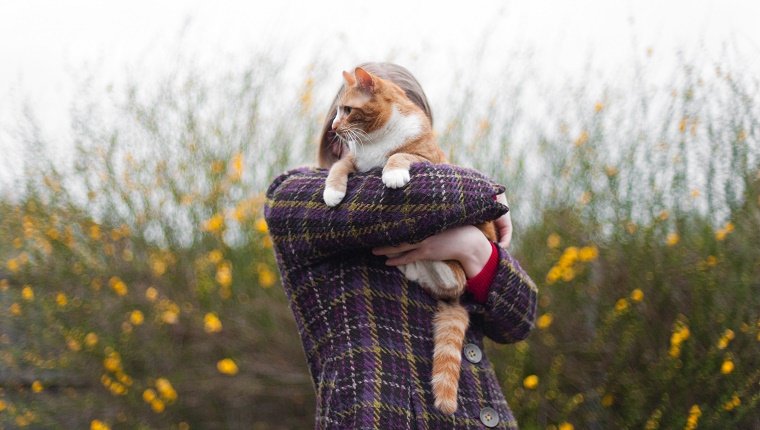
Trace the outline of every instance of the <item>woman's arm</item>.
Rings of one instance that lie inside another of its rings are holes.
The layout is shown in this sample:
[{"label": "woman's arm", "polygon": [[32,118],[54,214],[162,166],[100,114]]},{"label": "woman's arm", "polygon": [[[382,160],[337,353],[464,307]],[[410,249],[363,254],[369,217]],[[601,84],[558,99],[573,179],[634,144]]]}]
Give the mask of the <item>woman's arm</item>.
[{"label": "woman's arm", "polygon": [[493,244],[474,226],[465,226],[451,229],[427,238],[415,244],[402,244],[398,246],[386,246],[373,249],[373,254],[392,257],[385,264],[396,266],[420,260],[458,260],[465,269],[468,280],[467,288],[471,295],[472,302],[467,307],[476,314],[485,335],[500,343],[510,343],[525,339],[533,326],[536,312],[537,289],[534,283],[502,245],[511,239],[511,221],[504,219],[499,231],[509,231],[508,237],[502,233],[499,245]]},{"label": "woman's arm", "polygon": [[486,297],[485,303],[475,306],[475,312],[482,316],[482,327],[484,334],[496,342],[501,343],[512,343],[525,339],[535,324],[537,297],[537,287],[515,259],[502,246],[497,246],[498,256],[498,264],[495,275]]},{"label": "woman's arm", "polygon": [[494,200],[494,196],[502,193],[504,189],[474,170],[448,165],[416,164],[410,168],[411,180],[403,189],[389,189],[383,185],[379,169],[350,176],[347,193],[342,203],[333,208],[327,207],[322,198],[327,171],[323,169],[300,168],[286,173],[277,178],[268,190],[265,214],[269,229],[281,258],[290,259],[320,258],[349,250],[420,241],[434,234],[455,226],[480,223],[497,218],[508,210],[506,206]]}]

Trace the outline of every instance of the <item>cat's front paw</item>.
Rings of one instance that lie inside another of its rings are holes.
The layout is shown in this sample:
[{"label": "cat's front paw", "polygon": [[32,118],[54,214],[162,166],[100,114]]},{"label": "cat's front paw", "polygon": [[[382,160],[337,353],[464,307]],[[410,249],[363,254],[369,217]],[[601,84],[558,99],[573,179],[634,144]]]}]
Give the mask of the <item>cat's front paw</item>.
[{"label": "cat's front paw", "polygon": [[342,201],[345,196],[345,191],[341,191],[330,187],[326,187],[323,193],[323,199],[327,206],[332,207],[336,206]]},{"label": "cat's front paw", "polygon": [[395,189],[400,188],[406,185],[410,180],[410,174],[409,170],[405,169],[391,169],[383,171],[382,178],[383,183],[386,187]]}]

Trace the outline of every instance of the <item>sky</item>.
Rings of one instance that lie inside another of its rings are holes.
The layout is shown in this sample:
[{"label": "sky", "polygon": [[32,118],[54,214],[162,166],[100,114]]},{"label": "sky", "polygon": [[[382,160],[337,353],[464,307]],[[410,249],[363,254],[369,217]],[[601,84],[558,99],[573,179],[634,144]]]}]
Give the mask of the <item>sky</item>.
[{"label": "sky", "polygon": [[280,0],[276,2],[172,0],[141,0],[119,1],[85,0],[52,1],[34,0],[5,0],[0,5],[0,156],[16,150],[6,130],[14,128],[23,102],[31,105],[50,136],[65,136],[75,78],[83,70],[95,70],[107,81],[119,82],[127,73],[159,73],[162,67],[170,67],[174,52],[184,52],[200,60],[233,62],[250,58],[251,53],[264,51],[287,59],[296,69],[319,57],[335,59],[337,71],[367,60],[390,60],[417,65],[413,71],[423,84],[433,103],[446,92],[451,78],[446,73],[466,59],[478,58],[479,75],[501,80],[498,73],[516,54],[529,55],[538,77],[547,81],[576,77],[588,71],[589,63],[599,78],[613,79],[630,64],[630,59],[648,50],[664,64],[673,61],[678,51],[719,60],[727,46],[743,51],[742,67],[760,72],[760,2],[753,0],[629,0],[436,1],[390,0],[382,2],[310,1]]}]

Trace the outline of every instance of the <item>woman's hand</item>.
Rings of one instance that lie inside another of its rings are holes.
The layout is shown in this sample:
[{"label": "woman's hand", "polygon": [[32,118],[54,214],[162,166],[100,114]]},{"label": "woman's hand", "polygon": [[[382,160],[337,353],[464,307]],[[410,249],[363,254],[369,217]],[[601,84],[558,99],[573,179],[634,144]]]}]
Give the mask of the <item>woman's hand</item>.
[{"label": "woman's hand", "polygon": [[[512,237],[512,225],[510,212],[506,213],[494,221],[495,223],[496,231],[499,238],[499,245],[503,248],[509,248]],[[499,194],[496,199],[496,201],[508,207],[508,203],[505,194]]]},{"label": "woman's hand", "polygon": [[[386,264],[392,266],[407,264],[420,260],[430,260],[435,261],[454,260],[459,261],[463,267],[468,278],[476,276],[482,269],[490,257],[492,250],[490,243],[480,230],[473,226],[463,226],[450,229],[413,244],[406,243],[396,246],[377,247],[372,250],[373,254],[388,257]],[[510,213],[508,212],[494,221],[500,246],[507,249],[510,245],[512,236],[512,226]],[[499,194],[496,199],[500,204],[509,205],[504,194]]]},{"label": "woman's hand", "polygon": [[[452,260],[459,261],[463,267],[467,278],[475,277],[483,268],[489,259],[492,251],[491,243],[479,229],[473,226],[462,226],[447,230],[414,244],[407,243],[396,246],[379,247],[372,250],[373,254],[389,257],[385,264],[395,266],[411,263],[420,260],[431,260],[435,261]],[[511,236],[511,222],[509,228]],[[497,230],[501,229],[497,225]]]}]

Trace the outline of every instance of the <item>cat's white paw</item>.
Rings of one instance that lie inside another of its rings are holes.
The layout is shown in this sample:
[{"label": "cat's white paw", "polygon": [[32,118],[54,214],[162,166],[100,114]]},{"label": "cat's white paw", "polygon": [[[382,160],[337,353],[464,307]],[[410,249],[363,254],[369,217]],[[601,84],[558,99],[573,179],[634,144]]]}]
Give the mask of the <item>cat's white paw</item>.
[{"label": "cat's white paw", "polygon": [[410,180],[410,174],[409,170],[405,169],[390,169],[383,172],[382,177],[383,182],[386,187],[395,189],[400,188],[406,185]]},{"label": "cat's white paw", "polygon": [[412,263],[399,266],[397,266],[399,269],[405,276],[408,280],[413,281],[417,281],[419,278],[419,274],[416,261]]},{"label": "cat's white paw", "polygon": [[333,207],[337,205],[342,201],[345,196],[345,191],[341,191],[330,187],[326,187],[322,197],[324,201],[329,207]]}]

